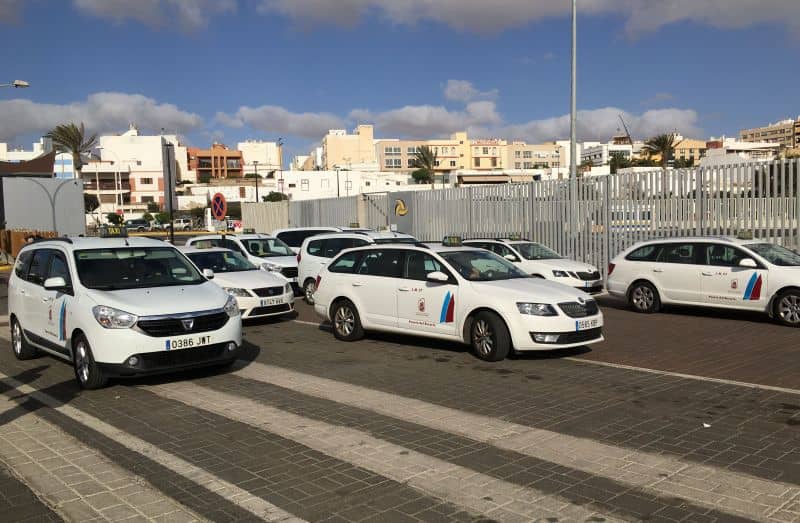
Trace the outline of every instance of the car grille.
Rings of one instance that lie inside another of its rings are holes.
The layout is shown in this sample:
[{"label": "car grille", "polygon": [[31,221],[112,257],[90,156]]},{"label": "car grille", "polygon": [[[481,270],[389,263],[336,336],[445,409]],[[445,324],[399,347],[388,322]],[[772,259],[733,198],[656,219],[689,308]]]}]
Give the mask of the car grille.
[{"label": "car grille", "polygon": [[594,300],[588,300],[583,304],[576,302],[566,302],[558,304],[562,311],[568,316],[574,318],[579,318],[596,315],[599,311],[597,304]]},{"label": "car grille", "polygon": [[[182,335],[218,330],[226,324],[229,318],[228,313],[224,312],[205,314],[199,314],[195,316],[186,316],[161,318],[149,320],[145,318],[138,321],[137,325],[140,330],[150,336],[159,337]],[[194,320],[193,324],[191,329],[185,329],[181,321],[186,319],[190,319]]]},{"label": "car grille", "polygon": [[226,350],[227,343],[220,343],[201,347],[149,353],[139,354],[140,362],[136,369],[139,370],[152,370],[164,367],[176,367],[200,364],[209,361],[220,359]]},{"label": "car grille", "polygon": [[263,288],[253,289],[253,291],[257,296],[262,297],[280,296],[283,292],[284,286],[276,286],[274,287],[267,287]]},{"label": "car grille", "polygon": [[278,305],[259,307],[252,309],[248,316],[249,317],[265,315],[282,313],[291,311],[291,306],[288,304],[280,304]]},{"label": "car grille", "polygon": [[578,278],[585,281],[593,281],[601,279],[601,276],[598,270],[593,272],[576,272]]},{"label": "car grille", "polygon": [[[555,344],[567,344],[582,343],[598,339],[602,336],[602,327],[598,327],[593,329],[589,329],[584,331],[567,332],[557,333],[547,333],[550,334],[558,334],[558,340],[551,343]],[[534,335],[535,333],[530,333],[531,339],[535,341]]]},{"label": "car grille", "polygon": [[296,278],[298,275],[298,268],[296,267],[285,267],[280,271],[283,276],[287,278]]}]

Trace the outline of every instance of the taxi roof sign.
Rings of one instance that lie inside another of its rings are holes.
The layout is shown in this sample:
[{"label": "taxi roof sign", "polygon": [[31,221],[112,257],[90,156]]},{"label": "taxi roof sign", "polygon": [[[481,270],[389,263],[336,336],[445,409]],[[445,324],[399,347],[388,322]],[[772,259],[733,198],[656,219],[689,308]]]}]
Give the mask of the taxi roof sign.
[{"label": "taxi roof sign", "polygon": [[749,230],[741,230],[743,231],[738,231],[736,238],[742,240],[752,240],[753,238],[753,232]]},{"label": "taxi roof sign", "polygon": [[126,227],[120,226],[115,226],[101,225],[98,232],[100,238],[128,238],[128,231]]},{"label": "taxi roof sign", "polygon": [[451,247],[455,247],[462,246],[462,237],[455,235],[450,235],[444,237],[442,241],[443,246]]}]

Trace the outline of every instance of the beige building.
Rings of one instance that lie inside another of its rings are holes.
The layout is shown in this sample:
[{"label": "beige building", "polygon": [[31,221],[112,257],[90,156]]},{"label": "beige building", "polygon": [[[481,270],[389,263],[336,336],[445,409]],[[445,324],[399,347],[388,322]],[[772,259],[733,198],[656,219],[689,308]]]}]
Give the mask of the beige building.
[{"label": "beige building", "polygon": [[555,143],[541,144],[529,144],[519,141],[511,142],[507,147],[507,159],[505,164],[506,168],[513,169],[525,169],[546,168],[561,167],[561,147]]},{"label": "beige building", "polygon": [[696,164],[702,158],[706,156],[707,150],[707,142],[704,140],[686,139],[684,138],[677,142],[674,149],[673,159],[678,160],[693,160]]},{"label": "beige building", "polygon": [[509,167],[507,164],[508,152],[507,154],[508,145],[507,141],[498,139],[481,139],[470,141],[470,160],[468,169],[475,170],[501,170]]},{"label": "beige building", "polygon": [[797,147],[800,143],[800,117],[796,120],[787,119],[767,126],[750,129],[740,130],[740,137],[742,141],[751,142],[759,142],[776,143],[784,147]]},{"label": "beige building", "polygon": [[434,169],[437,174],[447,175],[453,171],[468,168],[469,156],[469,147],[466,132],[459,132],[454,134],[448,139],[422,140],[404,140],[392,139],[376,140],[375,149],[379,167],[382,171],[404,173],[410,173],[416,170],[415,163],[416,154],[420,146],[429,146],[437,157],[437,162]]},{"label": "beige building", "polygon": [[330,130],[322,141],[322,168],[326,170],[333,170],[339,168],[365,170],[377,170],[378,165],[375,153],[374,132],[372,125],[358,125],[353,134],[349,134],[344,130]]}]

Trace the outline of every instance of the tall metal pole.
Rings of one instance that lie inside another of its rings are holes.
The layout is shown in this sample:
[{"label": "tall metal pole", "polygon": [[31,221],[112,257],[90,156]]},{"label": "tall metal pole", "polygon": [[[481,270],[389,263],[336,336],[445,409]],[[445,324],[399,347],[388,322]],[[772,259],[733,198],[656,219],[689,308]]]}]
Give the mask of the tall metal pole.
[{"label": "tall metal pole", "polygon": [[254,160],[253,163],[254,163],[255,173],[255,200],[257,204],[260,200],[259,199],[258,188],[259,182],[257,166],[258,166],[258,160]]},{"label": "tall metal pole", "polygon": [[572,33],[571,56],[571,102],[570,125],[570,178],[577,178],[577,121],[576,96],[577,42],[577,11],[576,4],[577,0],[572,0]]}]

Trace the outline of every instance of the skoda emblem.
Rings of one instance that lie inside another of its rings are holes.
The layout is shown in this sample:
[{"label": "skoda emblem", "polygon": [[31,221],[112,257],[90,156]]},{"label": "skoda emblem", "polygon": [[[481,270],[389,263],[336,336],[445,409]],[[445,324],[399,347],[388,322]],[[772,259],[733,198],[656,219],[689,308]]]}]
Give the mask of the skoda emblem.
[{"label": "skoda emblem", "polygon": [[585,299],[579,296],[577,299],[578,302],[583,305],[584,303],[585,305]]},{"label": "skoda emblem", "polygon": [[191,331],[193,328],[194,320],[192,319],[184,319],[180,321],[185,331]]}]

